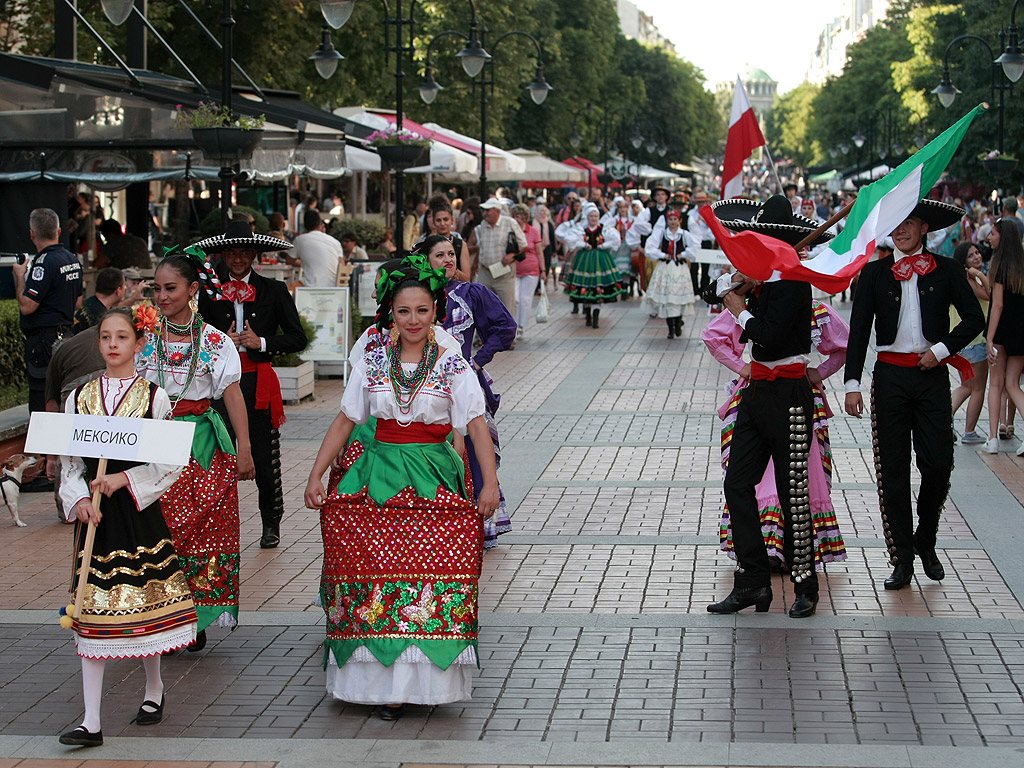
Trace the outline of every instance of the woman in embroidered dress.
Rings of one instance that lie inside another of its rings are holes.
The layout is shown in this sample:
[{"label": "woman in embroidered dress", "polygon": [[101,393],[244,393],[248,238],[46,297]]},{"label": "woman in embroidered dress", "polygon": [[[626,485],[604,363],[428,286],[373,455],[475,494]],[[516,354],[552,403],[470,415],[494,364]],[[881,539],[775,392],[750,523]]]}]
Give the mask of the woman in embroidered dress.
[{"label": "woman in embroidered dress", "polygon": [[572,301],[584,304],[587,326],[599,327],[600,306],[605,303],[616,302],[618,296],[626,292],[621,273],[616,266],[611,253],[619,248],[620,238],[614,226],[601,227],[600,222],[600,212],[596,205],[589,203],[583,208],[585,225],[576,224],[567,228],[558,227],[562,234],[556,233],[563,241],[567,252],[574,252],[571,269],[564,279],[566,292]]},{"label": "woman in embroidered dress", "polygon": [[[811,515],[814,536],[815,568],[820,571],[825,563],[845,560],[847,555],[830,496],[831,491],[832,463],[827,419],[833,415],[825,396],[824,380],[841,368],[845,364],[849,326],[830,306],[816,300],[812,304],[812,343],[823,359],[816,368],[807,367],[814,399],[814,438],[811,442],[808,464]],[[722,313],[706,326],[702,338],[712,357],[739,376],[728,387],[729,397],[718,410],[722,422],[722,464],[724,472],[728,470],[731,436],[743,390],[749,383],[750,363],[743,360],[745,341],[741,339],[743,331],[731,314]],[[782,510],[776,488],[773,464],[770,460],[762,480],[756,488],[762,531],[769,557],[775,557],[784,567]],[[721,549],[734,558],[729,512],[727,506],[723,513],[720,528]]]},{"label": "woman in embroidered dress", "polygon": [[[421,256],[411,255],[400,268],[382,275],[379,285],[378,327],[391,327],[392,344],[368,350],[350,374],[339,413],[326,434],[305,489],[306,506],[321,512],[325,552],[322,600],[328,618],[325,657],[328,690],[336,699],[377,706],[382,719],[400,718],[405,703],[433,705],[469,699],[472,692],[472,667],[477,664],[477,587],[482,559],[482,517],[490,516],[499,505],[497,478],[484,415],[484,397],[475,375],[456,349],[442,348],[430,338],[434,317],[445,314],[445,277]],[[376,439],[343,475],[334,494],[327,498],[320,478],[342,449],[353,427],[373,416],[377,418]],[[464,461],[446,440],[452,429],[472,436],[484,479],[477,506],[466,500]]]},{"label": "woman in embroidered dress", "polygon": [[[88,522],[96,523],[95,540],[81,615],[71,621],[82,666],[85,714],[81,725],[59,737],[62,744],[77,746],[100,746],[103,742],[100,715],[105,659],[141,658],[147,676],[144,701],[134,722],[144,726],[162,721],[164,700],[160,669],[161,653],[187,646],[196,637],[196,612],[161,510],[160,496],[177,478],[180,467],[110,460],[105,476],[97,479],[98,459],[62,456],[60,495],[69,520],[77,519],[74,578],[70,592],[75,592]],[[155,323],[156,311],[147,306],[134,315],[127,309],[112,309],[99,321],[99,347],[107,368],[102,376],[76,388],[66,400],[64,413],[162,419],[171,409],[166,391],[136,375],[134,361],[144,344],[145,325]],[[97,489],[104,495],[100,509],[94,509],[90,498]]]},{"label": "woman in embroidered dress", "polygon": [[[484,415],[493,447],[496,467],[500,467],[500,443],[495,417],[501,397],[492,390],[493,381],[483,368],[494,358],[496,353],[508,350],[515,339],[516,323],[499,298],[487,286],[458,280],[451,258],[452,251],[439,240],[428,240],[423,243],[419,252],[428,257],[431,267],[444,270],[448,281],[446,289],[447,312],[443,326],[454,338],[463,356],[475,371],[485,398],[486,410]],[[511,530],[511,523],[504,496],[499,487],[500,504],[494,515],[484,521],[485,550],[496,546],[500,535]],[[466,437],[467,453],[473,480],[474,493],[478,496],[483,484],[482,470],[477,460],[471,437]],[[478,336],[483,342],[474,355],[473,346],[474,336]]]},{"label": "woman in embroidered dress", "polygon": [[[157,268],[154,280],[155,299],[162,316],[161,330],[147,334],[146,343],[137,363],[140,374],[169,391],[175,420],[195,422],[191,459],[177,481],[165,494],[161,504],[196,605],[199,633],[189,650],[200,651],[206,644],[206,626],[235,627],[238,619],[240,547],[237,480],[251,480],[255,475],[249,444],[246,408],[239,386],[241,367],[238,352],[225,334],[205,323],[193,306],[200,284],[200,268],[209,290],[215,290],[214,274],[202,252],[190,247],[186,253],[167,256]],[[218,412],[210,407],[210,401],[222,396],[238,441],[237,451]]]},{"label": "woman in embroidered dress", "polygon": [[676,208],[669,208],[665,214],[666,227],[655,227],[645,246],[646,257],[656,265],[640,307],[652,315],[665,319],[668,329],[668,339],[682,335],[683,313],[692,314],[692,306],[694,301],[693,284],[686,255],[693,247],[700,248],[700,242],[687,230],[680,228],[681,212]]},{"label": "woman in embroidered dress", "polygon": [[[613,200],[613,207],[601,220],[602,226],[614,226],[620,238],[620,245],[613,253],[614,261],[622,276],[623,283],[629,286],[632,278],[631,248],[626,241],[627,233],[633,224],[634,220],[630,207],[624,197],[616,196]],[[625,295],[629,296],[628,288]]]}]

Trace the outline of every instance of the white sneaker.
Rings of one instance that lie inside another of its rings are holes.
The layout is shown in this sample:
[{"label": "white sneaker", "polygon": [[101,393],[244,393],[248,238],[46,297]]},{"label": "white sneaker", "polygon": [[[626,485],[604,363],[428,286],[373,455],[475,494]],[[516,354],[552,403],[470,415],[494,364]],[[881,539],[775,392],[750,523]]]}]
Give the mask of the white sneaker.
[{"label": "white sneaker", "polygon": [[984,451],[989,454],[995,454],[999,453],[999,440],[994,438],[989,440],[985,444]]}]

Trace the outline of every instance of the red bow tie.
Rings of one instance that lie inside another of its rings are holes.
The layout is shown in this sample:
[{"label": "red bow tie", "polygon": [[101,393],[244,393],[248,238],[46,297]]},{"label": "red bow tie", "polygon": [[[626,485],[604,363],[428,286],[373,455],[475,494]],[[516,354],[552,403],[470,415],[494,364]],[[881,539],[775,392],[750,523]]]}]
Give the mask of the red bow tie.
[{"label": "red bow tie", "polygon": [[923,253],[912,256],[904,256],[894,263],[891,268],[893,273],[897,280],[902,281],[910,279],[911,275],[915,272],[919,275],[924,275],[934,270],[937,266],[935,259],[931,254]]},{"label": "red bow tie", "polygon": [[239,303],[250,302],[254,300],[255,296],[255,290],[252,285],[243,281],[236,280],[232,280],[225,283],[222,288],[222,300]]}]

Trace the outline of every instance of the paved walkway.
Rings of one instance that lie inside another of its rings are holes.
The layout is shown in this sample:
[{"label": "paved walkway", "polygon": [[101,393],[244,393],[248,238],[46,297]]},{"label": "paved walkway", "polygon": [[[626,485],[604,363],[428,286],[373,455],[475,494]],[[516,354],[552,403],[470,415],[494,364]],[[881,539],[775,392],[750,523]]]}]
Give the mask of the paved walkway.
[{"label": "paved walkway", "polygon": [[952,492],[939,532],[939,552],[948,577],[889,594],[880,588],[888,568],[877,510],[867,422],[839,416],[833,421],[834,503],[850,559],[827,568],[817,617],[796,622],[785,615],[793,590],[776,576],[774,606],[768,615],[710,616],[704,606],[729,591],[734,563],[718,550],[717,528],[722,502],[716,410],[729,376],[705,354],[698,333],[707,318],[689,318],[684,338],[666,341],[663,322],[648,319],[635,300],[603,310],[601,330],[586,329],[564,301],[555,302],[553,318],[488,368],[502,391],[503,487],[514,512],[514,528],[486,558],[481,590],[481,665],[471,702],[435,708],[413,707],[403,720],[389,724],[368,716],[369,708],[330,701],[324,693],[321,611],[313,607],[322,556],[317,515],[301,507],[307,469],[340,398],[340,381],[319,381],[317,399],[291,408],[282,436],[287,515],[281,549],[261,551],[254,485],[243,485],[242,623],[236,631],[211,630],[208,650],[164,660],[169,712],[161,725],[143,729],[128,724],[142,697],[145,676],[136,662],[109,664],[103,715],[107,745],[86,754],[59,746],[55,737],[81,718],[79,665],[70,634],[57,626],[57,608],[65,603],[71,537],[44,496],[28,497],[21,513],[29,528],[0,527],[4,556],[0,565],[0,766],[241,766],[371,765],[792,766],[1024,765],[1024,647],[1024,563],[1019,555],[1024,466],[1011,452],[989,457],[958,445]]}]

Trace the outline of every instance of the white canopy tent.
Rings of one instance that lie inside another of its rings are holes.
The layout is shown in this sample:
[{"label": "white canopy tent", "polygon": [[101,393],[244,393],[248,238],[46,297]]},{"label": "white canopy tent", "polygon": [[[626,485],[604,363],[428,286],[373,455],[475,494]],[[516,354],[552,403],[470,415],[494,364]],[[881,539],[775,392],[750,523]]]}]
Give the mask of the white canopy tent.
[{"label": "white canopy tent", "polygon": [[531,182],[546,183],[563,182],[585,184],[588,179],[588,174],[585,170],[559,162],[547,157],[536,151],[523,148],[509,150],[510,154],[522,159],[525,167],[521,172],[501,171],[488,172],[488,179],[497,182]]}]

